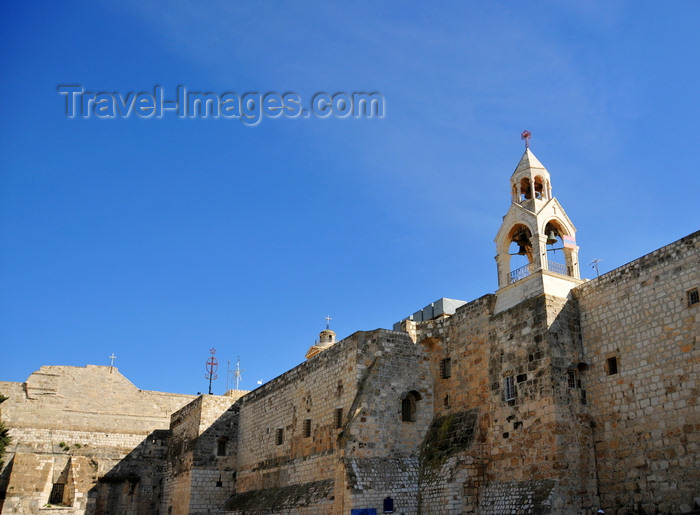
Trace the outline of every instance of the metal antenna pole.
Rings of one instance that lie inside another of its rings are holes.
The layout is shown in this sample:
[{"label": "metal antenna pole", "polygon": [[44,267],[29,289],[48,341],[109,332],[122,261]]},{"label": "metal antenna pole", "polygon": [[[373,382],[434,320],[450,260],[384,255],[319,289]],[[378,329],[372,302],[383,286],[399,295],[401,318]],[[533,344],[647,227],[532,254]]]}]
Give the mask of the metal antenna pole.
[{"label": "metal antenna pole", "polygon": [[236,390],[240,389],[239,388],[239,383],[242,378],[241,372],[245,371],[245,369],[240,369],[240,356],[238,356],[236,366],[234,373],[236,384]]},{"label": "metal antenna pole", "polygon": [[603,260],[602,259],[596,258],[592,260],[593,261],[589,264],[595,269],[597,276],[598,278],[599,276],[599,270],[598,263]]}]

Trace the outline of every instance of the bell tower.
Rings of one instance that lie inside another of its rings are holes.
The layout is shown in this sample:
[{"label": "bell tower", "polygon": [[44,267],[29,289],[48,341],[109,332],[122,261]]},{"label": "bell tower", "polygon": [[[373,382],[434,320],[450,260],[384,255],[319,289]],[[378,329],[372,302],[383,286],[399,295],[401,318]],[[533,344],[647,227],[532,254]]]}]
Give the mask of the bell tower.
[{"label": "bell tower", "polygon": [[576,229],[557,199],[553,196],[550,174],[529,149],[530,132],[525,131],[522,136],[526,141],[526,149],[510,179],[511,205],[495,238],[497,253],[498,285],[496,311],[502,311],[530,298],[546,293],[566,298],[570,289],[581,283],[575,234]]}]

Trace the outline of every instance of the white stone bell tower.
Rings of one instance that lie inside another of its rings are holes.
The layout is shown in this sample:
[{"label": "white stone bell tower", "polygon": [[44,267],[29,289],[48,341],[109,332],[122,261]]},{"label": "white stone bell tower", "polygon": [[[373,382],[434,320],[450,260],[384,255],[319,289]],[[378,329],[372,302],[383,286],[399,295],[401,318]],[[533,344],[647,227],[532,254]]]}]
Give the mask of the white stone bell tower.
[{"label": "white stone bell tower", "polygon": [[[557,199],[553,197],[550,174],[529,149],[529,132],[525,131],[522,138],[527,140],[525,152],[510,179],[511,205],[496,236],[498,280],[496,312],[500,312],[528,299],[545,293],[565,298],[571,289],[581,283],[578,259],[578,249],[575,238],[576,229]],[[522,266],[517,265],[513,256],[521,256]]]}]

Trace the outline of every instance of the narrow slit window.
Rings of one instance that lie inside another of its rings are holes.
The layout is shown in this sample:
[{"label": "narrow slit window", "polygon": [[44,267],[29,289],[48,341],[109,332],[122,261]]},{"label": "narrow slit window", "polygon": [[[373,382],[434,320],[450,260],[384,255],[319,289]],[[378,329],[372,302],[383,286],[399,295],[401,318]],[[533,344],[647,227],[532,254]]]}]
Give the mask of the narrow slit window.
[{"label": "narrow slit window", "polygon": [[282,445],[284,441],[284,431],[282,428],[278,428],[277,430],[276,428],[276,445]]},{"label": "narrow slit window", "polygon": [[338,429],[342,428],[343,424],[343,409],[338,407],[335,411],[335,427]]},{"label": "narrow slit window", "polygon": [[305,419],[304,422],[304,437],[307,438],[311,437],[311,419]]},{"label": "narrow slit window", "polygon": [[440,372],[441,378],[446,379],[451,377],[451,358],[445,358],[440,360]]},{"label": "narrow slit window", "polygon": [[505,377],[504,392],[504,399],[507,401],[512,401],[516,399],[517,393],[515,383],[515,378],[512,376]]},{"label": "narrow slit window", "polygon": [[614,375],[618,373],[618,361],[616,355],[615,357],[611,357],[607,359],[607,371],[608,375]]}]

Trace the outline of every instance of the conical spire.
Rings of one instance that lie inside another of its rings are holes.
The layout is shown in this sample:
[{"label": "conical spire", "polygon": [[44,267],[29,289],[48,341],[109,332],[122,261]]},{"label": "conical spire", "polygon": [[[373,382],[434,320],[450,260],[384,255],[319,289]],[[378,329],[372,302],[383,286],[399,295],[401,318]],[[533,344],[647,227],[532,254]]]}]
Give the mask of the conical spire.
[{"label": "conical spire", "polygon": [[526,149],[522,157],[513,173],[513,175],[517,174],[524,171],[535,168],[540,169],[546,170],[544,166],[534,155],[528,147]]}]

